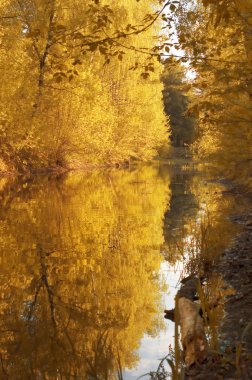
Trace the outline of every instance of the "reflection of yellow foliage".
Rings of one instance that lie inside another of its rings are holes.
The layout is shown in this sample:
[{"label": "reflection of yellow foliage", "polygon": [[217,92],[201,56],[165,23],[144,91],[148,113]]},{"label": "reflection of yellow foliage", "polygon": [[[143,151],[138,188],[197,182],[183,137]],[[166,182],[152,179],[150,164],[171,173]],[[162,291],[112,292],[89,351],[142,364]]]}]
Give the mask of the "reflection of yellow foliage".
[{"label": "reflection of yellow foliage", "polygon": [[221,184],[210,182],[203,182],[202,179],[195,177],[192,182],[191,189],[195,196],[199,207],[198,213],[195,219],[188,220],[187,229],[186,227],[187,234],[184,240],[184,248],[185,252],[189,253],[190,259],[189,265],[198,267],[207,266],[219,257],[229,243],[232,237],[237,230],[237,227],[227,219],[234,205],[234,199],[231,197],[227,197],[221,193],[224,188]]},{"label": "reflection of yellow foliage", "polygon": [[200,304],[202,308],[203,314],[203,318],[205,319],[205,323],[208,334],[210,338],[210,344],[211,348],[215,350],[219,350],[218,343],[218,329],[220,321],[223,318],[225,298],[226,297],[235,293],[234,289],[226,284],[221,277],[221,274],[212,274],[209,280],[205,286],[198,289]]},{"label": "reflection of yellow foliage", "polygon": [[[191,178],[184,190],[185,193],[191,195],[186,201],[182,202],[182,200],[176,205],[178,213],[174,213],[175,218],[179,218],[174,226],[166,237],[166,244],[165,248],[167,260],[174,263],[181,260],[189,254],[188,258],[191,264],[198,264],[200,259],[204,258],[209,261],[216,259],[229,243],[231,238],[237,230],[237,226],[230,222],[228,218],[234,206],[235,198],[223,194],[224,186],[219,183],[203,180],[202,175],[196,175]],[[201,167],[199,171],[209,171],[206,167]],[[180,205],[185,207],[182,211],[178,209]],[[210,174],[205,174],[206,178]],[[174,221],[171,220],[171,226]]]},{"label": "reflection of yellow foliage", "polygon": [[160,286],[157,275],[161,261],[160,247],[163,242],[162,228],[164,211],[169,200],[169,191],[167,187],[167,178],[163,179],[158,175],[158,170],[149,166],[130,171],[112,171],[102,174],[97,172],[79,176],[72,173],[66,181],[45,181],[41,186],[35,185],[24,187],[18,198],[14,198],[0,225],[1,265],[3,269],[0,286],[1,298],[1,349],[3,364],[1,371],[6,371],[10,378],[17,378],[21,372],[23,377],[40,376],[52,379],[61,374],[62,378],[80,375],[85,378],[88,374],[102,378],[113,378],[113,372],[119,368],[132,367],[137,361],[136,351],[144,332],[153,333],[157,330],[156,312],[160,301],[158,291]]}]

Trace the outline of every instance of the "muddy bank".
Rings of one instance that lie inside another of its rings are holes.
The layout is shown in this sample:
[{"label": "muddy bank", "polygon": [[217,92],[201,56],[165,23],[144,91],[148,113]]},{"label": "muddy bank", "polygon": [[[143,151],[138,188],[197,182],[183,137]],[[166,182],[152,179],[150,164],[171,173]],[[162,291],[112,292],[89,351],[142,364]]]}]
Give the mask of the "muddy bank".
[{"label": "muddy bank", "polygon": [[237,221],[245,221],[245,230],[236,238],[232,247],[226,250],[221,258],[220,264],[218,269],[227,283],[231,285],[235,290],[235,294],[227,298],[225,305],[225,316],[220,327],[220,342],[222,342],[225,350],[230,355],[230,361],[234,363],[233,368],[231,367],[229,371],[231,376],[236,375],[237,378],[248,379],[252,379],[252,214],[238,218]]},{"label": "muddy bank", "polygon": [[235,379],[250,380],[252,377],[252,213],[246,213],[246,215],[234,216],[234,221],[244,226],[243,230],[234,240],[231,246],[224,251],[218,263],[213,266],[212,271],[218,273],[223,278],[226,283],[234,289],[234,294],[227,296],[224,301],[224,317],[221,322],[218,331],[219,351],[210,353],[208,360],[201,364],[195,366],[188,371],[188,379],[206,380],[221,379],[231,380]]}]

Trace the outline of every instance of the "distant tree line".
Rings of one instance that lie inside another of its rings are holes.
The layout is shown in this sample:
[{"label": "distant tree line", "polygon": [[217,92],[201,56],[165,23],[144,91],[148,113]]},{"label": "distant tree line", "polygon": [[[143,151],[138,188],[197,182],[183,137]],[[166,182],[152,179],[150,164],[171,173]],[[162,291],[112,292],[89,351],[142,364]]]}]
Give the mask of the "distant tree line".
[{"label": "distant tree line", "polygon": [[170,138],[172,146],[179,147],[191,145],[194,141],[196,136],[196,120],[188,114],[189,99],[182,87],[186,85],[186,68],[177,60],[171,58],[164,61],[164,71],[162,75],[162,81],[164,86],[163,93],[164,109],[170,120],[171,133]]}]

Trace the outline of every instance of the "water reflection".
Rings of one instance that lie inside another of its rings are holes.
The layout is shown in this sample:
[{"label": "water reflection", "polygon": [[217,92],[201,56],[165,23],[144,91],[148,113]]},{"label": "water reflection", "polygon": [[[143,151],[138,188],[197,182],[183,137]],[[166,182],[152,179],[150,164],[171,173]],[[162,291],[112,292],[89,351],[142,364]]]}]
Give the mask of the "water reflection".
[{"label": "water reflection", "polygon": [[158,273],[161,261],[160,248],[163,242],[163,216],[169,201],[169,175],[159,175],[159,170],[150,166],[131,171],[113,171],[106,174],[96,173],[85,175],[70,175],[66,180],[49,180],[45,177],[41,183],[24,182],[15,188],[14,183],[5,195],[3,211],[0,224],[1,263],[2,273],[0,285],[1,299],[1,378],[17,379],[114,379],[125,367],[132,368],[138,360],[136,350],[144,333],[154,334],[161,328],[157,311],[160,306]]},{"label": "water reflection", "polygon": [[[159,335],[164,343],[167,335],[160,333],[164,328],[163,309],[173,307],[162,298],[162,282],[160,278],[160,267],[165,258],[173,268],[186,262],[187,267],[181,269],[172,280],[174,286],[183,271],[191,271],[190,265],[200,265],[205,262],[198,257],[203,251],[205,258],[216,255],[223,249],[234,230],[227,218],[233,206],[233,197],[223,198],[222,187],[213,183],[205,182],[201,176],[193,172],[145,165],[131,170],[117,170],[70,175],[59,179],[42,178],[3,183],[0,189],[1,199],[0,233],[1,263],[0,291],[1,333],[0,337],[1,353],[0,378],[13,379],[122,379],[126,372],[129,378],[135,378],[133,369],[139,362],[138,351],[142,338],[150,344],[153,337]],[[207,245],[201,246],[202,223],[207,214],[211,213],[211,224],[208,230]],[[166,356],[173,333],[171,329],[164,348]],[[155,354],[155,344],[147,349],[149,357]],[[168,271],[166,284],[170,285],[171,277]],[[169,300],[173,298],[176,289],[172,289]]]},{"label": "water reflection", "polygon": [[[219,256],[230,243],[232,238],[238,233],[239,227],[231,222],[230,215],[241,212],[246,204],[236,204],[235,199],[231,193],[223,192],[225,188],[221,183],[210,181],[207,173],[185,173],[180,171],[174,175],[170,172],[171,189],[172,193],[170,203],[170,209],[166,211],[164,227],[165,235],[165,243],[163,247],[163,253],[170,265],[169,270],[176,274],[177,284],[177,292],[180,287],[180,281],[189,275],[201,278],[202,282],[197,291],[198,301],[201,305],[204,322],[204,326],[211,354],[221,352],[218,340],[218,328],[223,315],[224,297],[234,293],[234,289],[224,282],[220,273],[216,271]],[[169,321],[168,324],[174,333],[167,340],[169,347],[150,370],[144,379],[184,379],[185,373],[184,356],[182,347],[180,343],[178,324]],[[174,309],[175,305],[174,301],[166,304],[168,310]],[[173,276],[169,276],[168,283],[170,284]]]}]

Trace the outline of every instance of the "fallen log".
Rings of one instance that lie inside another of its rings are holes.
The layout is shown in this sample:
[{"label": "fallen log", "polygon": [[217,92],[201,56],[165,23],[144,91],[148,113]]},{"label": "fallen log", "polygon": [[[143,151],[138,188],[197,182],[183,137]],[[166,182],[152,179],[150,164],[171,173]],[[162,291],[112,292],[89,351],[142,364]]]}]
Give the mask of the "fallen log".
[{"label": "fallen log", "polygon": [[[181,330],[181,341],[184,353],[184,358],[187,369],[194,364],[201,363],[208,357],[208,344],[204,329],[204,322],[202,316],[202,311],[200,305],[194,302],[197,298],[197,291],[200,281],[196,278],[191,276],[183,281],[182,280],[182,285],[176,296],[175,309],[169,310],[165,310],[165,317],[180,324]],[[176,316],[178,317],[178,321],[176,321]]]},{"label": "fallen log", "polygon": [[194,364],[203,362],[207,358],[208,350],[208,345],[204,329],[203,319],[199,313],[199,306],[194,302],[184,297],[180,297],[177,302],[178,308],[179,321],[181,328],[181,340],[184,352],[184,356],[185,362],[187,368],[191,367]]}]

